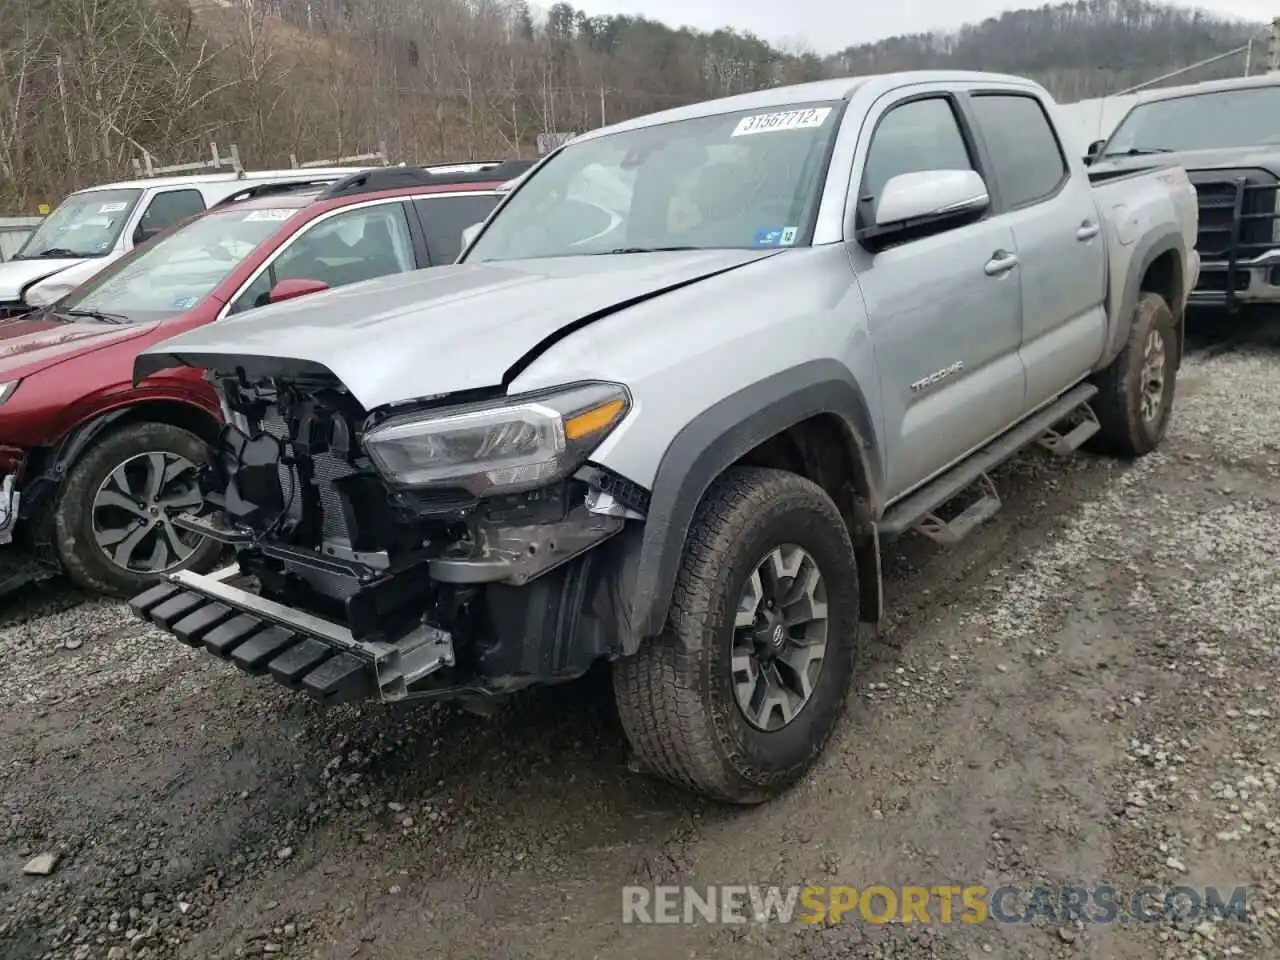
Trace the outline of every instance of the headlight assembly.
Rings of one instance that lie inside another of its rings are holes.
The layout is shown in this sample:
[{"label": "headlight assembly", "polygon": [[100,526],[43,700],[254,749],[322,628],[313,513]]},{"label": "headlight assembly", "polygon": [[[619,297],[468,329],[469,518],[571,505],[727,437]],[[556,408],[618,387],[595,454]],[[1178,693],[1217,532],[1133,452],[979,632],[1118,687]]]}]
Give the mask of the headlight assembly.
[{"label": "headlight assembly", "polygon": [[0,382],[0,405],[7,401],[18,385],[20,381],[16,380],[7,382]]},{"label": "headlight assembly", "polygon": [[405,486],[435,485],[461,488],[478,497],[494,493],[513,493],[536,488],[565,477],[578,467],[628,413],[632,401],[625,387],[611,383],[586,383],[547,393],[489,403],[392,417],[370,430],[364,437],[364,448],[381,473],[391,482]]}]

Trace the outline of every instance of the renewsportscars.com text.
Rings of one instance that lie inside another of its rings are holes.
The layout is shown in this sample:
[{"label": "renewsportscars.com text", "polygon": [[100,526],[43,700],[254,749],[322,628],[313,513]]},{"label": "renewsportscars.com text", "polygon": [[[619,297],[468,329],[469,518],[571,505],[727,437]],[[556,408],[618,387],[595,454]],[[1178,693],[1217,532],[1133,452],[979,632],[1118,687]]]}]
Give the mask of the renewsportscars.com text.
[{"label": "renewsportscars.com text", "polygon": [[1225,892],[1215,888],[1142,886],[1127,892],[1113,886],[1026,887],[1009,885],[989,889],[983,885],[885,886],[792,886],[728,885],[703,887],[673,886],[629,886],[622,889],[623,922],[648,924],[737,923],[836,923],[840,922],[945,924],[1030,923],[1042,918],[1049,922],[1128,923],[1247,921],[1247,887],[1237,887]]}]

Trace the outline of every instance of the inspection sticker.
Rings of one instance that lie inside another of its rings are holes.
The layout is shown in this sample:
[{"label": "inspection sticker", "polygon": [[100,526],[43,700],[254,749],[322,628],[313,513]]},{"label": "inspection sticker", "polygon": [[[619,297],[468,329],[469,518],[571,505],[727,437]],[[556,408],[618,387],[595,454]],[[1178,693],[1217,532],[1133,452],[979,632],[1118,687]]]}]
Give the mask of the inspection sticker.
[{"label": "inspection sticker", "polygon": [[757,247],[785,246],[794,245],[799,227],[791,226],[786,227],[763,229],[756,232],[752,246]]},{"label": "inspection sticker", "polygon": [[181,310],[186,310],[195,306],[199,301],[198,296],[183,296],[175,299],[172,303],[173,308]]},{"label": "inspection sticker", "polygon": [[282,209],[277,208],[251,211],[243,218],[245,222],[276,221],[282,221],[287,220],[297,211],[294,209],[286,208]]},{"label": "inspection sticker", "polygon": [[730,135],[734,137],[789,130],[817,128],[822,126],[831,111],[831,106],[755,115],[743,117]]},{"label": "inspection sticker", "polygon": [[751,243],[752,247],[789,247],[796,242],[796,234],[800,232],[800,227],[773,227],[761,230],[756,230],[755,237]]},{"label": "inspection sticker", "polygon": [[98,212],[103,214],[123,211],[128,207],[128,202],[108,202],[100,205]]}]

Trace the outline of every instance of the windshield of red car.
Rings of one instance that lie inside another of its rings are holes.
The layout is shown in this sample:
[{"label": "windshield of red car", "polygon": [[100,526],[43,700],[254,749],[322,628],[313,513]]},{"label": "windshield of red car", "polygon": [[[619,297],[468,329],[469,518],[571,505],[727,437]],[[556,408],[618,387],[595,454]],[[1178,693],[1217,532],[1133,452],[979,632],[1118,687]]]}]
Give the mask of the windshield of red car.
[{"label": "windshield of red car", "polygon": [[147,322],[169,318],[194,308],[220,284],[261,243],[278,232],[284,222],[299,212],[297,207],[262,209],[227,209],[206,214],[169,234],[132,251],[52,306],[54,311],[99,312],[125,318],[131,322]]}]

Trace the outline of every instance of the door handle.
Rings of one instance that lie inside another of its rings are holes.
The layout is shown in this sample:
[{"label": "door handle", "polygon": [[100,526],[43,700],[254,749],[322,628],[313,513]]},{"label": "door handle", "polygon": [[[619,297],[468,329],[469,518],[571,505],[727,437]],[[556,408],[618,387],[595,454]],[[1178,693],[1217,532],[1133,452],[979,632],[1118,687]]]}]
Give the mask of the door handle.
[{"label": "door handle", "polygon": [[1076,233],[1077,240],[1084,242],[1092,239],[1100,233],[1100,227],[1098,223],[1086,220],[1081,225]]},{"label": "door handle", "polygon": [[984,273],[988,276],[998,276],[1006,273],[1018,265],[1019,261],[1017,256],[1007,251],[997,250],[984,266]]}]

